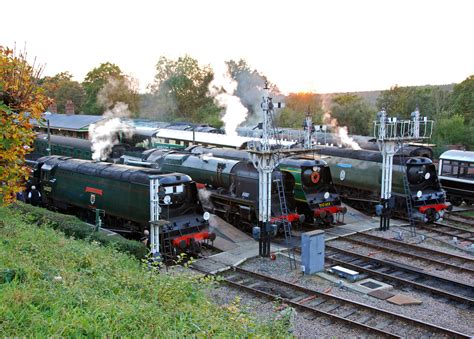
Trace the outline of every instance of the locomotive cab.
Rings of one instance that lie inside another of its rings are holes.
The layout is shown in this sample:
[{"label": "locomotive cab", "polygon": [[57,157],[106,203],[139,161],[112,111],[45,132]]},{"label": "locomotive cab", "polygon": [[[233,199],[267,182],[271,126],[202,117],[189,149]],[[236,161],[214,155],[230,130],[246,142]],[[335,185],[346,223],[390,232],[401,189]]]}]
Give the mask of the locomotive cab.
[{"label": "locomotive cab", "polygon": [[295,193],[295,199],[297,203],[297,209],[298,213],[304,214],[307,221],[311,223],[330,224],[336,221],[339,214],[347,211],[341,205],[341,201],[333,183],[330,169],[326,162],[321,160],[315,160],[295,159],[292,158],[288,159],[284,159],[280,165],[281,171],[286,171],[294,176],[297,171],[301,179],[299,183],[301,190]]},{"label": "locomotive cab", "polygon": [[441,188],[437,175],[435,166],[429,158],[414,157],[406,160],[406,175],[409,187],[410,195],[415,209],[413,216],[420,221],[429,223],[437,220],[443,216],[444,212],[449,206],[445,203],[446,194]]}]

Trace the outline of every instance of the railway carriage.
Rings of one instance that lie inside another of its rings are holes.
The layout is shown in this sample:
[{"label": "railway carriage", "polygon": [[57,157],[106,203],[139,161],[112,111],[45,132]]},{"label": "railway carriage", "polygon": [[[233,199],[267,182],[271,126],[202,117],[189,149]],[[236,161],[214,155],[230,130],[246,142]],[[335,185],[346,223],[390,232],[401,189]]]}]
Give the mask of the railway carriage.
[{"label": "railway carriage", "polygon": [[446,190],[448,199],[453,205],[458,206],[463,202],[471,206],[474,202],[474,152],[455,150],[451,150],[443,153],[440,157],[438,171],[438,173],[443,189]]}]

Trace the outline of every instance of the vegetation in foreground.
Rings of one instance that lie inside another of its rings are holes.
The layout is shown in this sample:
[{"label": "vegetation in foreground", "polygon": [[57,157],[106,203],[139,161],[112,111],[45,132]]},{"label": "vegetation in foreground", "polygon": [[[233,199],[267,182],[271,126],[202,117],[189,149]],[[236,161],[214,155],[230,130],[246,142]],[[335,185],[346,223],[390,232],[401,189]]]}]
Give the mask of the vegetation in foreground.
[{"label": "vegetation in foreground", "polygon": [[217,306],[206,299],[205,290],[213,282],[186,274],[175,274],[151,270],[131,256],[117,251],[112,247],[104,247],[95,242],[90,243],[65,237],[62,233],[43,225],[31,225],[21,220],[19,213],[0,206],[0,332],[5,336],[112,336],[123,335],[163,337],[190,336],[214,336],[218,337],[251,336],[284,336],[287,332],[287,319],[264,323],[255,322],[252,315],[233,305],[226,307]]}]

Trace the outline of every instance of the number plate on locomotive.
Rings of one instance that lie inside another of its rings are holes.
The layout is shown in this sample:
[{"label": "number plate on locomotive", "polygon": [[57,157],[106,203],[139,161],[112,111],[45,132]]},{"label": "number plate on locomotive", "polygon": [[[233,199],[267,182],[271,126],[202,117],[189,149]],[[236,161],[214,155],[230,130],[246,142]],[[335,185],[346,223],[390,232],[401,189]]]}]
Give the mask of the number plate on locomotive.
[{"label": "number plate on locomotive", "polygon": [[320,208],[324,207],[328,207],[332,205],[332,203],[330,202],[323,202],[325,203],[320,203],[319,206]]}]

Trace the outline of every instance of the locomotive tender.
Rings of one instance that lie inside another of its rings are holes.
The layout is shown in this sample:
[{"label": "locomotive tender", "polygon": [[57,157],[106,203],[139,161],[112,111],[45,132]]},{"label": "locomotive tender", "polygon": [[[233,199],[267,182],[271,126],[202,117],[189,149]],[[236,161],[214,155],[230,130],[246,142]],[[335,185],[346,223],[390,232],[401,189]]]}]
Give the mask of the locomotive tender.
[{"label": "locomotive tender", "polygon": [[[440,218],[449,206],[446,202],[446,194],[441,187],[434,164],[430,159],[422,157],[405,157],[403,152],[399,152],[394,157],[393,161],[392,196],[395,210],[402,213],[407,210],[406,200],[407,196],[403,178],[406,174],[408,185],[407,190],[412,203],[414,220],[430,223]],[[324,159],[329,165],[333,174],[333,179],[343,199],[354,206],[366,208],[379,202],[380,198],[382,166],[382,155],[377,151],[344,149],[333,147],[321,147],[320,154],[327,155]]]},{"label": "locomotive tender", "polygon": [[83,217],[90,215],[94,209],[100,209],[105,211],[105,217],[104,224],[108,227],[134,234],[141,234],[149,227],[150,213],[150,177],[158,178],[160,183],[160,195],[161,219],[166,220],[167,224],[160,228],[160,235],[161,247],[166,254],[172,256],[180,251],[190,251],[199,250],[199,243],[207,239],[214,240],[216,235],[209,232],[209,226],[197,196],[197,190],[196,185],[189,176],[181,173],[173,173],[165,174],[157,170],[76,159],[58,156],[48,156],[37,159],[33,172],[33,182],[40,187],[44,204],[49,207],[73,213]]}]

